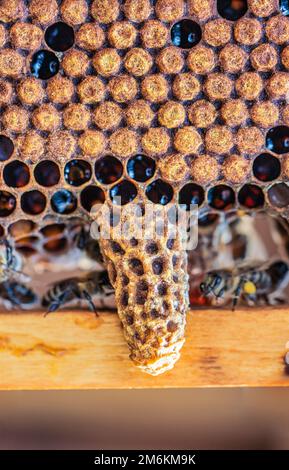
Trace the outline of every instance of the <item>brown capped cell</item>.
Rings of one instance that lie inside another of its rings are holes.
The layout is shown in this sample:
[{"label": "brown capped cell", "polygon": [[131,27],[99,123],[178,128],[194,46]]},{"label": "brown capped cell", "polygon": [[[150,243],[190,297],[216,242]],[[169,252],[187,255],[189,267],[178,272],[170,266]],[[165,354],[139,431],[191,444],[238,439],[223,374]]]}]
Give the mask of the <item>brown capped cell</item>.
[{"label": "brown capped cell", "polygon": [[169,128],[174,128],[178,127],[183,124],[184,120],[185,120],[186,114],[185,110],[182,104],[177,102],[172,101],[168,101],[159,109],[158,116],[159,123],[163,126]]},{"label": "brown capped cell", "polygon": [[62,65],[63,69],[68,76],[73,77],[77,77],[85,75],[90,62],[88,56],[84,52],[74,49],[72,49],[65,54],[62,61]]},{"label": "brown capped cell", "polygon": [[226,72],[231,73],[237,73],[243,69],[248,58],[247,54],[238,46],[233,44],[231,44],[224,47],[221,51],[219,55],[219,59],[222,67]]},{"label": "brown capped cell", "polygon": [[206,42],[210,45],[215,47],[222,46],[226,44],[230,41],[231,37],[231,26],[229,22],[224,19],[217,19],[209,22],[205,24],[203,33],[203,37]]},{"label": "brown capped cell", "polygon": [[239,155],[229,155],[225,160],[222,166],[222,171],[225,179],[235,184],[241,183],[247,179],[250,173],[251,169],[251,162],[245,158]]},{"label": "brown capped cell", "polygon": [[220,73],[213,73],[207,77],[204,87],[204,89],[209,98],[213,100],[223,100],[229,98],[232,92],[233,88],[233,84],[229,77],[224,74]]},{"label": "brown capped cell", "polygon": [[94,0],[91,7],[91,13],[94,19],[100,22],[101,23],[106,23],[104,24],[110,23],[116,20],[117,20],[119,13],[119,1],[117,0]]},{"label": "brown capped cell", "polygon": [[101,131],[93,130],[87,129],[89,130],[85,130],[83,134],[79,137],[78,144],[82,151],[84,155],[92,156],[96,156],[103,152],[103,151],[105,147],[105,138]]},{"label": "brown capped cell", "polygon": [[97,103],[103,100],[106,92],[106,88],[104,84],[98,77],[92,76],[88,76],[78,84],[77,89],[78,95],[81,101],[85,104],[92,104]]},{"label": "brown capped cell", "polygon": [[289,46],[288,46],[284,48],[281,54],[281,58],[282,64],[283,64],[285,68],[289,69]]},{"label": "brown capped cell", "polygon": [[201,184],[206,184],[217,181],[219,174],[219,166],[217,161],[214,157],[207,155],[201,155],[193,160],[191,167],[191,173],[194,181]]},{"label": "brown capped cell", "polygon": [[120,107],[115,103],[109,101],[105,101],[96,108],[94,112],[94,120],[96,125],[100,128],[104,130],[108,130],[116,127],[120,124],[122,117],[122,111]]},{"label": "brown capped cell", "polygon": [[190,100],[194,99],[199,93],[201,91],[201,87],[200,83],[196,77],[191,73],[183,73],[176,76],[173,83],[172,89],[175,96],[181,101]]},{"label": "brown capped cell", "polygon": [[282,162],[282,176],[287,179],[289,179],[289,156],[287,155],[288,156],[284,156]]},{"label": "brown capped cell", "polygon": [[105,37],[104,31],[102,29],[98,24],[94,23],[84,23],[79,29],[76,33],[75,38],[76,43],[79,47],[87,50],[92,51],[99,49],[102,45],[104,43]]},{"label": "brown capped cell", "polygon": [[149,127],[154,117],[154,114],[150,106],[146,101],[142,100],[136,100],[130,104],[126,110],[126,116],[127,124],[132,127]]},{"label": "brown capped cell", "polygon": [[141,36],[144,48],[160,48],[165,46],[168,40],[168,30],[164,24],[157,20],[147,20],[141,30]]},{"label": "brown capped cell", "polygon": [[166,156],[158,160],[158,167],[160,170],[162,177],[166,179],[171,182],[181,182],[186,176],[188,172],[188,168],[183,155],[177,153],[170,155]]},{"label": "brown capped cell", "polygon": [[165,128],[150,128],[142,137],[142,145],[144,152],[150,155],[161,155],[166,153],[170,145],[170,136]]},{"label": "brown capped cell", "polygon": [[27,128],[29,124],[29,114],[25,109],[21,107],[16,105],[12,105],[5,109],[2,115],[2,120],[3,126],[11,132],[20,133],[24,132]]},{"label": "brown capped cell", "polygon": [[287,125],[288,127],[289,123],[289,105],[287,105],[283,108],[282,115],[282,119],[283,123]]},{"label": "brown capped cell", "polygon": [[151,12],[151,8],[150,1],[148,0],[127,0],[125,1],[124,10],[125,14],[128,19],[134,22],[142,22],[144,21],[150,16]]},{"label": "brown capped cell", "polygon": [[265,17],[269,16],[274,12],[276,11],[277,4],[276,0],[248,0],[248,6],[252,13],[259,17]]},{"label": "brown capped cell", "polygon": [[90,121],[90,111],[84,104],[74,103],[67,106],[63,113],[63,120],[65,127],[77,131],[85,130],[88,126]]},{"label": "brown capped cell", "polygon": [[258,73],[254,72],[245,72],[238,78],[235,84],[236,92],[237,90],[238,95],[247,100],[255,100],[259,96],[263,89],[263,83],[262,79]]},{"label": "brown capped cell", "polygon": [[278,61],[277,53],[274,47],[268,44],[262,44],[254,49],[251,53],[250,56],[252,66],[259,72],[266,72],[274,69]]},{"label": "brown capped cell", "polygon": [[13,88],[11,83],[6,80],[2,79],[0,79],[0,104],[3,105],[10,103],[13,93]]},{"label": "brown capped cell", "polygon": [[169,74],[174,74],[179,73],[182,69],[184,65],[184,59],[181,51],[179,48],[172,46],[165,48],[158,54],[156,61],[159,68],[161,72]]},{"label": "brown capped cell", "polygon": [[153,64],[153,61],[151,56],[148,52],[141,48],[132,48],[126,55],[124,59],[124,65],[127,71],[133,75],[138,76],[142,76],[148,73],[151,68]]},{"label": "brown capped cell", "polygon": [[253,45],[259,42],[262,36],[262,28],[261,24],[257,19],[247,18],[241,18],[236,22],[234,30],[234,34],[236,41],[242,44],[247,45]]},{"label": "brown capped cell", "polygon": [[203,46],[197,46],[190,51],[187,58],[187,64],[190,70],[197,74],[206,74],[212,71],[215,66],[215,55],[213,50],[207,47]]},{"label": "brown capped cell", "polygon": [[70,102],[72,97],[74,93],[74,86],[72,81],[68,78],[62,76],[58,74],[49,80],[47,86],[46,91],[49,98],[52,102],[60,104],[64,104]]},{"label": "brown capped cell", "polygon": [[118,49],[124,49],[131,48],[134,44],[136,40],[137,35],[137,31],[131,23],[127,21],[121,21],[113,24],[110,28],[108,32],[108,37],[110,44],[114,47]]},{"label": "brown capped cell", "polygon": [[263,135],[261,131],[256,127],[246,127],[238,130],[236,141],[238,149],[242,153],[250,154],[254,154],[260,151],[265,144],[265,140]]},{"label": "brown capped cell", "polygon": [[42,24],[47,24],[52,22],[57,17],[58,13],[58,5],[56,0],[51,0],[47,2],[47,0],[31,0],[29,4],[29,10],[32,17],[38,22]]},{"label": "brown capped cell", "polygon": [[6,31],[3,25],[0,25],[0,47],[3,47],[6,41]]},{"label": "brown capped cell", "polygon": [[23,17],[25,10],[24,4],[22,0],[2,0],[0,6],[0,21],[2,21],[6,23],[17,20],[18,19]]},{"label": "brown capped cell", "polygon": [[176,20],[182,17],[184,13],[184,1],[182,0],[158,0],[156,1],[155,10],[156,14],[160,20],[168,22],[171,22]]},{"label": "brown capped cell", "polygon": [[188,116],[191,123],[195,126],[199,128],[204,128],[208,127],[213,124],[217,117],[217,113],[216,109],[213,104],[208,101],[204,100],[198,100],[189,107],[188,112]]},{"label": "brown capped cell", "polygon": [[238,99],[234,99],[223,104],[221,111],[221,116],[225,123],[230,126],[234,127],[245,123],[249,116],[246,105],[242,100]]},{"label": "brown capped cell", "polygon": [[116,155],[122,157],[127,157],[132,155],[137,152],[138,144],[137,134],[133,131],[126,128],[123,128],[116,131],[111,135],[109,139],[110,147],[111,151]]},{"label": "brown capped cell", "polygon": [[229,153],[234,144],[234,138],[232,133],[230,129],[224,126],[215,126],[206,131],[205,142],[207,151],[219,154]]},{"label": "brown capped cell", "polygon": [[187,126],[178,130],[175,135],[174,140],[174,146],[180,153],[185,154],[196,154],[203,143],[201,135],[198,132],[194,127]]},{"label": "brown capped cell", "polygon": [[112,96],[115,101],[123,103],[134,99],[138,91],[137,81],[132,77],[128,75],[122,75],[112,78],[109,83],[109,89]]},{"label": "brown capped cell", "polygon": [[59,131],[53,133],[49,136],[47,149],[53,158],[58,159],[67,159],[71,158],[75,151],[76,147],[76,141],[69,131]]},{"label": "brown capped cell", "polygon": [[88,12],[87,0],[63,0],[60,8],[62,19],[67,23],[73,26],[78,25],[85,22]]},{"label": "brown capped cell", "polygon": [[214,12],[214,0],[188,0],[188,11],[189,15],[194,15],[200,20],[206,20],[213,16]]},{"label": "brown capped cell", "polygon": [[280,15],[272,17],[267,23],[266,26],[266,34],[269,40],[277,44],[282,44],[288,41],[289,39],[289,21],[288,17],[281,15]]},{"label": "brown capped cell", "polygon": [[0,76],[6,76],[17,77],[21,74],[23,67],[24,63],[23,58],[20,54],[12,49],[4,49],[0,51]]},{"label": "brown capped cell", "polygon": [[23,104],[31,105],[40,103],[45,95],[42,85],[41,81],[33,77],[27,77],[20,82],[17,88],[17,93],[19,98]]},{"label": "brown capped cell", "polygon": [[34,111],[32,115],[32,121],[35,127],[40,130],[50,132],[55,131],[60,126],[61,122],[61,116],[55,107],[51,104],[43,104]]},{"label": "brown capped cell", "polygon": [[37,161],[44,153],[45,147],[45,142],[43,138],[39,134],[39,133],[34,130],[32,130],[19,137],[17,141],[20,153],[24,157],[29,158],[33,161]]},{"label": "brown capped cell", "polygon": [[121,59],[119,55],[116,50],[111,48],[106,48],[108,49],[103,49],[95,54],[92,61],[93,65],[95,69],[100,75],[104,76],[108,76],[115,75],[119,70],[121,63]]},{"label": "brown capped cell", "polygon": [[274,125],[278,121],[279,115],[279,111],[277,106],[273,103],[269,101],[263,101],[265,102],[255,103],[251,110],[251,117],[254,122],[258,125],[266,128]]},{"label": "brown capped cell", "polygon": [[269,80],[267,84],[267,91],[272,97],[277,99],[284,98],[288,96],[289,96],[289,78],[288,73],[284,72],[276,72]]},{"label": "brown capped cell", "polygon": [[152,102],[161,102],[166,100],[168,95],[169,90],[169,86],[167,81],[163,75],[159,74],[155,74],[147,77],[142,81],[141,87],[142,95],[147,99]]},{"label": "brown capped cell", "polygon": [[16,22],[10,30],[10,34],[11,42],[15,48],[23,49],[28,50],[34,50],[40,47],[41,41],[42,43],[43,34],[42,30],[37,26],[29,23]]}]

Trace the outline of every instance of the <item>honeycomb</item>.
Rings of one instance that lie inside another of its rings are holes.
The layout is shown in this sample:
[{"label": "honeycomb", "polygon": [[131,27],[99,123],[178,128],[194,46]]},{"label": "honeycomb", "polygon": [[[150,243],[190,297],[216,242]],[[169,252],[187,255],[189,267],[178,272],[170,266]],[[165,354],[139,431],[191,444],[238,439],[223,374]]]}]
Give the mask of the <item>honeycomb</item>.
[{"label": "honeycomb", "polygon": [[[164,205],[169,203],[198,204],[201,213],[242,209],[248,211],[272,211],[289,218],[289,103],[289,5],[287,0],[125,0],[30,0],[1,0],[0,5],[0,100],[1,107],[0,164],[0,237],[16,239],[16,248],[27,256],[42,248],[49,254],[70,248],[71,220],[90,223],[92,207],[98,203],[115,204],[115,196],[121,196],[123,205],[134,202]],[[187,301],[186,254],[180,249],[180,239],[172,241],[168,232],[158,243],[141,240],[101,240],[101,247],[116,294],[119,313],[133,361],[147,372],[157,374],[173,366],[183,342]]]}]

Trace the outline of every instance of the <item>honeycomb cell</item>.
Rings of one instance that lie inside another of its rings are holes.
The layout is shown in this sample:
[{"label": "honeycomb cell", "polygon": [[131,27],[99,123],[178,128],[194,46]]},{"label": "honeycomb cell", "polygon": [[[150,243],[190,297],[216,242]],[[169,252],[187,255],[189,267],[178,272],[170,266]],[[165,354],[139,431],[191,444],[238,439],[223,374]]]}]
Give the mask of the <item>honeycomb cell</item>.
[{"label": "honeycomb cell", "polygon": [[270,78],[267,84],[267,91],[269,95],[276,99],[287,98],[289,91],[289,78],[288,73],[284,72],[278,72],[273,75]]},{"label": "honeycomb cell", "polygon": [[110,136],[109,141],[111,151],[116,155],[122,157],[129,157],[137,152],[138,145],[138,141],[137,134],[132,130],[125,128],[123,128],[116,131]]},{"label": "honeycomb cell", "polygon": [[261,40],[262,34],[262,28],[261,24],[257,19],[249,18],[243,18],[236,22],[234,30],[234,34],[236,41],[242,44],[247,45],[253,45],[257,43]]},{"label": "honeycomb cell", "polygon": [[80,82],[77,87],[77,91],[80,99],[84,104],[94,104],[99,102],[103,100],[105,96],[106,90],[105,84],[97,77],[92,76],[88,76]]},{"label": "honeycomb cell", "polygon": [[249,160],[244,157],[240,155],[229,155],[225,160],[222,166],[222,171],[224,176],[226,180],[231,182],[235,184],[241,183],[247,179],[250,173],[251,169],[251,164],[250,160]]},{"label": "honeycomb cell", "polygon": [[255,209],[263,207],[265,200],[264,194],[262,190],[259,186],[252,184],[246,184],[239,190],[238,197],[239,203],[243,206],[249,209]]},{"label": "honeycomb cell", "polygon": [[70,161],[65,165],[64,170],[64,179],[69,185],[77,187],[82,185],[86,183],[91,179],[92,173],[91,165],[87,161],[78,159],[75,159]]},{"label": "honeycomb cell", "polygon": [[152,121],[154,117],[154,114],[150,106],[146,101],[142,100],[137,100],[129,104],[126,110],[126,116],[127,124],[132,127],[141,127],[145,128],[150,127]]},{"label": "honeycomb cell", "polygon": [[122,119],[122,111],[120,107],[115,103],[109,101],[105,101],[96,108],[94,112],[94,119],[95,123],[100,129],[105,130],[114,129],[112,128],[118,127]]},{"label": "honeycomb cell", "polygon": [[149,17],[151,13],[151,8],[150,1],[148,0],[125,0],[124,11],[127,18],[134,22],[143,22]]},{"label": "honeycomb cell", "polygon": [[66,227],[66,225],[65,224],[53,223],[51,224],[49,224],[39,230],[40,233],[42,234],[44,238],[48,239],[54,237],[58,237],[56,236],[62,235]]},{"label": "honeycomb cell", "polygon": [[269,16],[276,11],[276,3],[278,3],[274,0],[249,0],[249,7],[252,13],[256,15],[258,17],[265,17]]},{"label": "honeycomb cell", "polygon": [[255,123],[260,126],[266,128],[273,126],[278,121],[279,115],[279,110],[277,106],[273,103],[269,101],[262,101],[264,102],[255,103],[251,110],[251,117],[254,122]]},{"label": "honeycomb cell", "polygon": [[219,166],[217,161],[214,157],[207,155],[201,155],[197,157],[199,158],[194,159],[191,166],[191,170],[192,176],[195,182],[202,184],[206,184],[217,180],[219,175]]},{"label": "honeycomb cell", "polygon": [[96,156],[103,152],[103,151],[105,147],[105,139],[103,134],[99,131],[95,130],[89,130],[91,129],[84,131],[84,133],[79,137],[78,144],[82,151],[84,155],[92,156]]},{"label": "honeycomb cell", "polygon": [[159,109],[158,116],[159,123],[163,126],[169,128],[169,129],[176,128],[182,125],[185,120],[186,114],[185,110],[182,104],[172,101],[168,101]]},{"label": "honeycomb cell", "polygon": [[177,150],[181,153],[186,154],[196,154],[203,142],[200,134],[195,128],[191,127],[183,127],[176,132],[174,139],[174,145]]},{"label": "honeycomb cell", "polygon": [[72,134],[67,131],[58,131],[51,134],[48,139],[47,145],[47,149],[50,155],[55,159],[59,160],[63,160],[69,158],[74,154],[76,146],[76,141]]},{"label": "honeycomb cell", "polygon": [[280,183],[273,185],[268,191],[268,199],[272,206],[282,209],[283,208],[287,208],[289,204],[289,187],[284,183]]},{"label": "honeycomb cell", "polygon": [[144,182],[152,178],[155,172],[156,168],[156,164],[154,160],[148,156],[139,154],[134,156],[135,157],[130,158],[127,164],[127,172],[130,178],[134,179],[136,181],[140,182]]},{"label": "honeycomb cell", "polygon": [[187,59],[187,64],[191,71],[195,72],[194,73],[203,75],[207,74],[213,70],[216,64],[216,60],[215,55],[213,50],[207,47],[201,45],[192,49],[189,53]]},{"label": "honeycomb cell", "polygon": [[194,126],[201,128],[206,128],[213,124],[217,117],[217,113],[216,109],[214,105],[208,101],[204,100],[199,100],[194,103],[188,108],[188,115],[189,119]]},{"label": "honeycomb cell", "polygon": [[29,234],[34,231],[37,227],[37,225],[33,222],[29,220],[21,219],[14,223],[10,225],[9,224],[8,230],[9,234],[15,239],[22,237]]},{"label": "honeycomb cell", "polygon": [[34,175],[36,182],[40,185],[44,187],[50,187],[58,184],[60,180],[60,171],[58,165],[54,162],[50,160],[43,160],[35,167],[34,171]]},{"label": "honeycomb cell", "polygon": [[180,205],[184,205],[185,206],[187,211],[191,209],[190,205],[196,205],[200,206],[203,204],[205,197],[204,189],[200,186],[196,184],[192,183],[189,183],[182,188],[179,193],[179,197],[178,201]]},{"label": "honeycomb cell", "polygon": [[95,162],[95,175],[98,181],[103,184],[110,184],[114,183],[120,179],[123,173],[123,167],[121,162],[116,158],[112,156],[105,156]]},{"label": "honeycomb cell", "polygon": [[23,157],[29,158],[32,162],[36,160],[43,155],[44,151],[44,139],[40,136],[38,132],[32,130],[24,134],[19,136],[17,140],[17,144],[21,153]]},{"label": "honeycomb cell", "polygon": [[47,24],[52,22],[57,17],[58,11],[58,6],[56,0],[50,0],[48,3],[47,0],[31,0],[29,3],[29,10],[32,18],[42,24]]},{"label": "honeycomb cell", "polygon": [[211,73],[207,78],[205,82],[204,88],[205,92],[211,100],[224,100],[229,98],[232,92],[233,88],[233,83],[230,78],[226,75],[221,73]]},{"label": "honeycomb cell", "polygon": [[147,20],[141,30],[141,35],[143,46],[149,49],[161,48],[165,46],[168,40],[168,30],[165,25],[161,22],[157,20]]},{"label": "honeycomb cell", "polygon": [[6,191],[1,190],[0,193],[0,217],[7,217],[11,215],[14,211],[16,207],[16,200],[15,196],[10,193]]},{"label": "honeycomb cell", "polygon": [[288,42],[289,38],[289,20],[287,17],[280,15],[273,17],[269,19],[266,25],[266,34],[269,40],[279,45]]},{"label": "honeycomb cell", "polygon": [[263,89],[263,83],[262,79],[258,73],[252,72],[245,72],[236,80],[235,87],[237,92],[243,99],[250,100],[256,100],[261,93]]},{"label": "honeycomb cell", "polygon": [[217,210],[226,211],[232,208],[235,204],[235,194],[234,190],[230,187],[224,184],[220,184],[212,188],[208,191],[208,202],[211,207]]},{"label": "honeycomb cell", "polygon": [[274,69],[277,63],[278,59],[277,52],[275,48],[269,44],[262,44],[253,50],[250,55],[251,63],[254,69],[255,69],[259,72],[266,72],[270,71]]},{"label": "honeycomb cell", "polygon": [[19,133],[23,133],[27,129],[29,122],[29,114],[25,109],[21,107],[16,105],[11,106],[7,107],[2,116],[2,122],[5,128],[12,132]]},{"label": "honeycomb cell", "polygon": [[0,135],[0,162],[2,162],[8,160],[13,154],[14,150],[14,146],[13,142],[8,136],[4,135]]},{"label": "honeycomb cell", "polygon": [[3,176],[5,184],[10,187],[17,188],[21,188],[25,186],[29,183],[30,177],[29,167],[24,163],[18,160],[15,160],[5,165],[3,172]]},{"label": "honeycomb cell", "polygon": [[221,51],[219,55],[220,64],[225,71],[229,73],[237,73],[243,70],[248,59],[248,57],[241,47],[233,44],[229,44],[224,47]]},{"label": "honeycomb cell", "polygon": [[222,118],[227,125],[233,127],[241,125],[246,122],[249,116],[246,105],[242,100],[238,99],[233,100],[229,101],[224,104],[221,109],[221,114]]},{"label": "honeycomb cell", "polygon": [[281,59],[283,66],[287,69],[289,69],[289,46],[288,46],[284,48],[281,54]]},{"label": "honeycomb cell", "polygon": [[156,1],[155,10],[156,14],[158,18],[166,22],[171,22],[176,20],[182,17],[184,12],[185,5],[183,0],[158,0]]},{"label": "honeycomb cell", "polygon": [[114,100],[118,102],[123,103],[130,101],[134,99],[138,91],[138,86],[136,80],[132,77],[128,75],[123,75],[112,78],[109,83],[109,89],[112,96]]},{"label": "honeycomb cell", "polygon": [[246,13],[248,9],[248,5],[247,0],[217,0],[217,10],[220,15],[221,16],[226,19],[232,21],[236,21],[246,14]]},{"label": "honeycomb cell", "polygon": [[48,242],[43,244],[43,249],[47,252],[51,254],[56,254],[66,250],[66,249],[68,245],[68,241],[65,237],[61,237],[61,238],[56,239],[48,241]]},{"label": "honeycomb cell", "polygon": [[91,7],[91,13],[94,19],[99,22],[105,24],[110,23],[114,21],[118,18],[119,12],[119,1],[117,0],[94,0]]},{"label": "honeycomb cell", "polygon": [[74,87],[73,82],[69,79],[63,76],[57,75],[49,80],[46,89],[47,94],[50,100],[51,101],[58,104],[65,104],[71,101],[72,97],[74,93]]},{"label": "honeycomb cell", "polygon": [[92,62],[95,69],[101,76],[108,77],[117,74],[120,68],[121,64],[121,59],[119,55],[116,50],[111,48],[106,48],[108,49],[103,49],[96,53],[93,58]]},{"label": "honeycomb cell", "polygon": [[200,93],[201,87],[200,83],[196,77],[191,73],[182,73],[178,75],[174,80],[172,88],[174,96],[176,96],[180,101],[192,100]]},{"label": "honeycomb cell", "polygon": [[0,52],[0,72],[1,76],[6,77],[11,77],[16,78],[20,76],[22,72],[24,63],[23,58],[19,53],[11,49],[2,49]]},{"label": "honeycomb cell", "polygon": [[277,154],[284,154],[289,152],[289,127],[285,126],[278,126],[271,129],[267,132],[266,141],[266,148]]},{"label": "honeycomb cell", "polygon": [[11,27],[10,32],[10,36],[11,42],[15,48],[20,49],[31,51],[36,49],[40,47],[42,41],[43,33],[41,29],[37,26],[32,24],[21,22],[17,22]]},{"label": "honeycomb cell", "polygon": [[146,191],[146,195],[150,201],[151,201],[156,204],[165,205],[167,205],[172,199],[174,195],[174,191],[171,185],[160,179],[157,179],[147,186]]},{"label": "honeycomb cell", "polygon": [[78,47],[82,48],[89,51],[94,51],[98,49],[103,45],[105,38],[105,34],[102,28],[98,24],[94,23],[84,23],[78,30],[75,35],[75,42]]},{"label": "honeycomb cell", "polygon": [[105,199],[105,195],[103,191],[100,187],[91,185],[83,189],[80,195],[80,201],[83,208],[88,212],[89,212],[94,208],[95,211],[96,207],[104,203]]},{"label": "honeycomb cell", "polygon": [[176,47],[173,46],[162,49],[158,55],[156,61],[160,71],[166,74],[175,74],[179,73],[182,69],[184,65],[184,59],[181,50]]},{"label": "honeycomb cell", "polygon": [[256,153],[260,151],[264,145],[265,139],[263,133],[256,127],[246,127],[239,129],[236,140],[237,146],[240,152],[251,155]]},{"label": "honeycomb cell", "polygon": [[42,101],[45,95],[42,85],[40,81],[33,77],[27,77],[19,83],[17,89],[17,93],[19,98],[23,104],[32,105],[36,105]]},{"label": "honeycomb cell", "polygon": [[219,154],[229,153],[234,144],[234,138],[232,133],[230,129],[224,126],[216,126],[209,129],[206,134],[205,138],[205,142],[207,151]]},{"label": "honeycomb cell", "polygon": [[72,213],[76,210],[77,206],[77,200],[73,193],[72,192],[65,189],[62,189],[54,193],[51,199],[51,206],[53,211],[59,214],[64,215],[68,215]]},{"label": "honeycomb cell", "polygon": [[88,126],[91,118],[89,109],[85,105],[78,103],[73,103],[68,105],[66,109],[64,110],[63,115],[63,121],[66,128],[76,131],[84,131]]},{"label": "honeycomb cell", "polygon": [[151,55],[145,50],[141,48],[133,48],[128,51],[124,59],[124,65],[127,71],[131,74],[137,76],[142,76],[148,73],[152,66],[153,62]]},{"label": "honeycomb cell", "polygon": [[21,199],[21,209],[27,214],[34,216],[38,215],[44,211],[46,207],[46,198],[44,194],[37,190],[32,190],[26,192],[22,194]]},{"label": "honeycomb cell", "polygon": [[279,0],[279,7],[280,11],[283,15],[288,16],[289,14],[289,5],[288,0]]},{"label": "honeycomb cell", "polygon": [[11,83],[6,80],[4,80],[0,79],[0,105],[6,105],[11,102],[12,97],[13,93],[13,89]]},{"label": "honeycomb cell", "polygon": [[214,0],[188,0],[188,12],[190,15],[194,15],[200,20],[206,20],[213,16],[214,12]]},{"label": "honeycomb cell", "polygon": [[132,201],[136,198],[137,194],[137,189],[135,185],[131,182],[127,180],[122,180],[122,181],[111,188],[109,193],[113,204],[118,205],[125,205]]},{"label": "honeycomb cell", "polygon": [[183,49],[190,49],[197,45],[201,41],[202,37],[202,31],[200,25],[194,21],[188,19],[184,19],[172,25],[171,32],[171,40],[174,46],[179,47]]},{"label": "honeycomb cell", "polygon": [[231,26],[226,20],[222,19],[218,19],[207,22],[204,26],[203,35],[205,41],[210,45],[216,47],[222,46],[230,42],[232,30]]},{"label": "honeycomb cell", "polygon": [[161,102],[166,100],[168,95],[169,90],[169,86],[167,80],[160,74],[155,74],[149,76],[144,79],[141,86],[142,94],[145,98],[152,102]]},{"label": "honeycomb cell", "polygon": [[253,173],[256,179],[260,181],[267,182],[273,181],[279,177],[281,172],[281,165],[279,160],[275,157],[270,154],[264,153],[255,158],[253,165]]},{"label": "honeycomb cell", "polygon": [[52,132],[59,128],[61,123],[61,115],[58,111],[53,105],[49,104],[43,104],[34,110],[32,117],[32,121],[35,127],[41,131]]},{"label": "honeycomb cell", "polygon": [[62,62],[62,66],[67,76],[75,78],[85,76],[90,63],[89,57],[83,51],[72,49],[67,52],[64,56]]},{"label": "honeycomb cell", "polygon": [[64,21],[73,26],[78,25],[85,22],[88,12],[88,6],[86,0],[63,0],[61,4],[61,15]]},{"label": "honeycomb cell", "polygon": [[142,145],[144,152],[150,155],[161,155],[167,152],[170,145],[170,137],[166,129],[162,128],[151,128],[142,136]]},{"label": "honeycomb cell", "polygon": [[1,49],[3,47],[5,43],[7,38],[6,37],[6,31],[3,25],[1,23],[0,28],[0,45]]},{"label": "honeycomb cell", "polygon": [[[46,50],[40,50],[35,52],[31,59],[30,66],[30,70],[33,76],[40,79],[45,80],[50,79],[58,73],[60,65],[57,56],[52,51]],[[1,58],[0,60],[0,67],[1,65]]]}]

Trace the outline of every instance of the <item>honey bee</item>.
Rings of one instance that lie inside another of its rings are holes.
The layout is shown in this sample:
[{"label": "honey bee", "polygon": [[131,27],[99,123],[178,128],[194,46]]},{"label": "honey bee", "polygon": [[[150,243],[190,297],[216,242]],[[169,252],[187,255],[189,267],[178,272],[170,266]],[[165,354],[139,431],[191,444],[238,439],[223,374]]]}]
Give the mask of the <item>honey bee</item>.
[{"label": "honey bee", "polygon": [[107,271],[95,271],[84,277],[71,278],[55,283],[51,288],[44,296],[42,300],[42,306],[48,309],[47,313],[55,312],[61,307],[68,303],[72,302],[74,300],[86,300],[91,310],[97,315],[97,311],[92,297],[97,295],[106,297],[113,294],[114,290],[110,283]]},{"label": "honey bee", "polygon": [[7,301],[14,307],[18,307],[22,309],[29,308],[35,304],[38,300],[36,294],[27,286],[18,282],[12,280],[10,281],[6,280],[0,284],[0,298],[5,301]]},{"label": "honey bee", "polygon": [[27,276],[21,271],[22,265],[22,260],[20,256],[15,254],[12,247],[10,243],[6,239],[0,242],[0,282],[3,282],[13,278],[16,279],[29,280],[29,276]]},{"label": "honey bee", "polygon": [[235,309],[238,302],[241,298],[249,305],[255,305],[264,301],[265,304],[272,305],[277,302],[282,302],[281,298],[275,297],[289,284],[289,264],[284,261],[278,260],[268,264],[264,263],[260,263],[253,266],[237,266],[236,269],[223,269],[211,271],[207,273],[203,281],[200,285],[201,292],[207,297],[214,297],[217,301],[221,299],[225,303],[231,299],[233,310]]}]

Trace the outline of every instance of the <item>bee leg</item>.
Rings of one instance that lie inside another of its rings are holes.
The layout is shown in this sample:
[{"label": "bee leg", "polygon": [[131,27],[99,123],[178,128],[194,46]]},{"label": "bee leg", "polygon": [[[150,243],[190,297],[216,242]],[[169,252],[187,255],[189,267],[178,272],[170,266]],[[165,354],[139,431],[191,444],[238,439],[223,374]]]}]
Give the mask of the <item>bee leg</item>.
[{"label": "bee leg", "polygon": [[49,307],[47,312],[44,313],[44,317],[45,317],[50,313],[52,313],[56,311],[63,305],[67,302],[69,298],[71,293],[71,289],[69,289],[63,293],[59,298],[51,303]]},{"label": "bee leg", "polygon": [[91,296],[85,289],[84,291],[83,289],[82,294],[87,301],[90,307],[90,308],[95,314],[98,318],[99,315],[96,308]]},{"label": "bee leg", "polygon": [[235,311],[237,304],[241,296],[242,291],[245,280],[242,276],[238,284],[236,289],[235,289],[233,298],[232,307],[232,311]]}]

